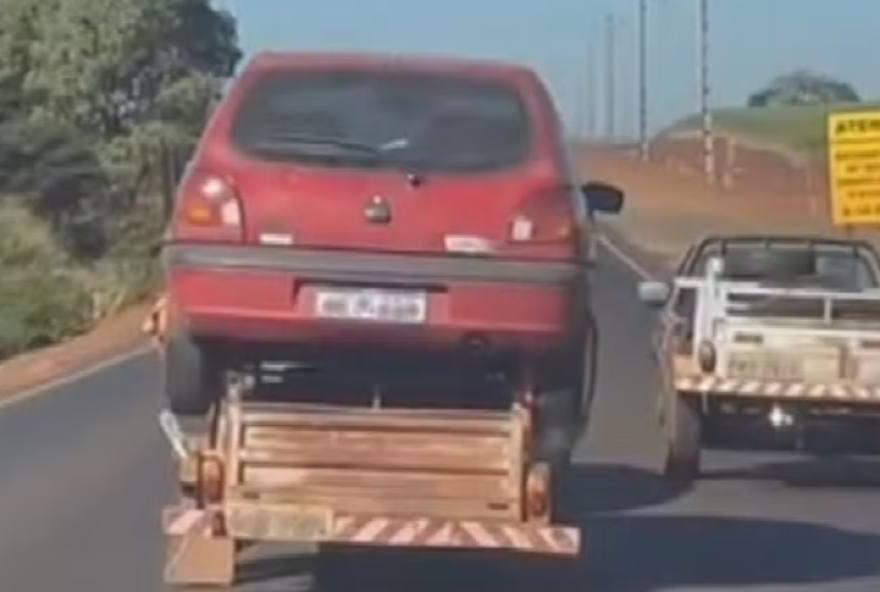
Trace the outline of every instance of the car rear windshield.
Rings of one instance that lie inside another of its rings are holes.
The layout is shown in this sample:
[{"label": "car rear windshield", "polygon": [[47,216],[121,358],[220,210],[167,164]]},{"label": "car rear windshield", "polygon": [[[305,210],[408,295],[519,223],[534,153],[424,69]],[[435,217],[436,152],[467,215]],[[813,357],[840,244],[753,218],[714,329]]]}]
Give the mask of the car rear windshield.
[{"label": "car rear windshield", "polygon": [[430,73],[360,71],[305,72],[277,72],[263,75],[248,88],[232,123],[231,140],[236,148],[250,157],[323,166],[366,167],[406,167],[420,171],[477,172],[511,167],[521,163],[529,154],[531,137],[530,118],[517,89],[512,85],[470,77]]}]

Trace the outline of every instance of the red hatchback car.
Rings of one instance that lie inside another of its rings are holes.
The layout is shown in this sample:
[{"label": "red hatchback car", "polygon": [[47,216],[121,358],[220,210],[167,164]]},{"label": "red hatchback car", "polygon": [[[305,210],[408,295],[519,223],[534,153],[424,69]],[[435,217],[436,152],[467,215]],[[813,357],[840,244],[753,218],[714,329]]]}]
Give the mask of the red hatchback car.
[{"label": "red hatchback car", "polygon": [[592,329],[588,285],[589,249],[593,213],[621,211],[623,196],[619,189],[600,183],[581,184],[569,165],[560,123],[548,91],[533,70],[517,65],[437,58],[331,54],[265,53],[252,59],[213,114],[179,188],[165,252],[170,328],[166,346],[167,385],[171,409],[180,414],[203,413],[218,395],[221,371],[235,364],[336,354],[440,355],[479,350],[483,359],[533,361],[539,377],[552,386],[577,384],[580,368]]}]

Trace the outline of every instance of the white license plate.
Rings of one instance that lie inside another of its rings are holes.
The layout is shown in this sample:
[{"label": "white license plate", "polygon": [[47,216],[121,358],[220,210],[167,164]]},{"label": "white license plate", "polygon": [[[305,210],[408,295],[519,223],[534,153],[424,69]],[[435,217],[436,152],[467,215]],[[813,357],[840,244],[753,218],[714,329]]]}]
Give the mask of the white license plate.
[{"label": "white license plate", "polygon": [[416,324],[425,323],[427,316],[427,295],[419,292],[402,292],[375,290],[324,290],[317,291],[315,303],[315,314],[319,317],[326,318],[391,323]]},{"label": "white license plate", "polygon": [[727,373],[729,377],[734,378],[785,381],[797,381],[802,380],[804,375],[802,359],[792,357],[755,354],[732,354],[728,362]]},{"label": "white license plate", "polygon": [[317,542],[329,538],[333,524],[333,513],[327,507],[253,503],[243,504],[230,503],[226,510],[226,521],[229,532],[234,537],[248,540],[273,542]]}]

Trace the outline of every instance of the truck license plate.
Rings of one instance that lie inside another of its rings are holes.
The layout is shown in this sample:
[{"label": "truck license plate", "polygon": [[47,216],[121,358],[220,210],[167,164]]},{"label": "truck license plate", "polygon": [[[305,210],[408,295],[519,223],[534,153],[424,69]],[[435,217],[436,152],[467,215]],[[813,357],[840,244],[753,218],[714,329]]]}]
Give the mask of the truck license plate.
[{"label": "truck license plate", "polygon": [[728,365],[728,375],[732,378],[767,380],[790,381],[797,381],[803,379],[803,367],[800,359],[786,356],[778,356],[755,354],[731,354]]},{"label": "truck license plate", "polygon": [[315,302],[315,314],[322,318],[408,324],[419,324],[425,322],[427,315],[427,294],[416,292],[399,292],[376,290],[332,290],[322,289],[317,292]]},{"label": "truck license plate", "polygon": [[229,503],[226,510],[227,527],[232,536],[249,540],[275,542],[314,542],[325,540],[331,533],[333,518],[332,512],[328,508],[315,506],[301,506],[297,505],[252,503],[242,504]]}]

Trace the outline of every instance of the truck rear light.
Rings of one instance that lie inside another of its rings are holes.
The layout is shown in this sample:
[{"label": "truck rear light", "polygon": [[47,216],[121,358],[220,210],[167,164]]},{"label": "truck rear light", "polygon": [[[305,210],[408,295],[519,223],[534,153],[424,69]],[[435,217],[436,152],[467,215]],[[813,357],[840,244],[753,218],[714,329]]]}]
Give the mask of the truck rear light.
[{"label": "truck rear light", "polygon": [[873,352],[869,355],[859,356],[851,359],[850,375],[849,377],[858,383],[875,385],[880,383],[880,356]]},{"label": "truck rear light", "polygon": [[699,344],[697,352],[697,360],[701,371],[708,374],[714,372],[717,364],[717,355],[715,347],[711,342],[704,341]]},{"label": "truck rear light", "polygon": [[510,219],[509,234],[509,241],[516,243],[548,243],[573,242],[577,235],[577,226],[572,205],[572,199],[568,191],[561,189],[540,190],[529,195],[520,205],[516,214]]},{"label": "truck rear light", "polygon": [[216,240],[220,241],[231,240],[241,240],[243,232],[243,213],[240,199],[235,189],[230,182],[217,175],[201,171],[191,171],[183,181],[179,190],[177,207],[173,221],[172,236],[178,240]]}]

